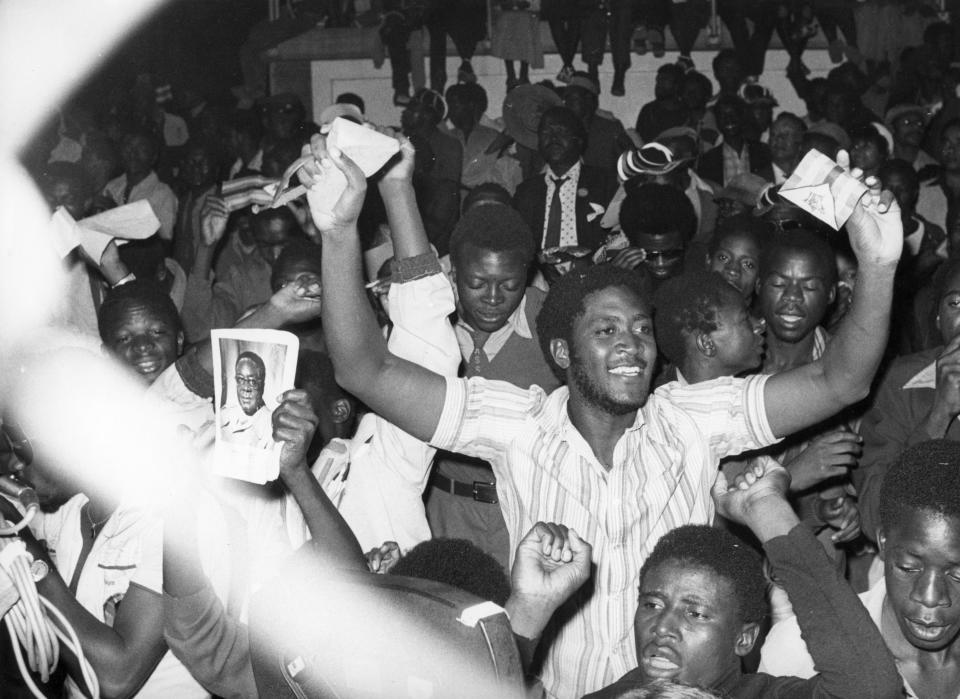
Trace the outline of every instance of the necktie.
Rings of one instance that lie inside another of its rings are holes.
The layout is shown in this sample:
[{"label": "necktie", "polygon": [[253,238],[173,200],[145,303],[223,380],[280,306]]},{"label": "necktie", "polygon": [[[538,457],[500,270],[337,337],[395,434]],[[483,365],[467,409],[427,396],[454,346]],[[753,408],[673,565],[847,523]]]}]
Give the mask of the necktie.
[{"label": "necktie", "polygon": [[562,186],[568,178],[552,178],[554,183],[555,187],[548,214],[546,233],[544,245],[544,249],[548,249],[558,247],[560,243],[561,224],[562,212],[560,193]]},{"label": "necktie", "polygon": [[473,332],[472,337],[474,344],[474,349],[470,358],[469,376],[482,376],[489,363],[488,359],[483,347],[489,337],[488,333]]}]

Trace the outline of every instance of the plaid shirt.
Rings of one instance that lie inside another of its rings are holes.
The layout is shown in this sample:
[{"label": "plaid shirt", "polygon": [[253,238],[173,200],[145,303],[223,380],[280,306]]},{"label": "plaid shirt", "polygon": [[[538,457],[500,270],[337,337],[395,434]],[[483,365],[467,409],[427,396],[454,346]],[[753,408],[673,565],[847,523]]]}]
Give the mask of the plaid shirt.
[{"label": "plaid shirt", "polygon": [[526,389],[480,378],[449,379],[443,412],[431,445],[490,461],[497,479],[497,491],[513,549],[536,521],[559,522],[574,529],[593,546],[594,576],[568,603],[569,608],[554,616],[568,621],[548,627],[541,646],[549,648],[541,677],[549,697],[574,698],[608,685],[637,665],[632,633],[641,565],[661,536],[681,524],[711,522],[715,511],[709,494],[721,457],[774,443],[764,407],[763,389],[767,377],[727,378],[685,387],[673,382],[654,392],[615,447],[613,468],[605,470],[567,415],[568,389],[562,386],[548,396],[537,386]]}]

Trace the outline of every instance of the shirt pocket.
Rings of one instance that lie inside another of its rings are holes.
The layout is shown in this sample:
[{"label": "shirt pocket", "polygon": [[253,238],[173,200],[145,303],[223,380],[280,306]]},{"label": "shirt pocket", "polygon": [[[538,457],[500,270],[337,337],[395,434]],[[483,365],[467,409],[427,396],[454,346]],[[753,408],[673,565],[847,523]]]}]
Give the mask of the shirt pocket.
[{"label": "shirt pocket", "polygon": [[112,618],[118,605],[127,591],[140,563],[141,556],[140,543],[136,538],[125,542],[116,542],[108,541],[98,557],[98,568],[102,576],[103,584],[102,601],[106,623],[112,626]]}]

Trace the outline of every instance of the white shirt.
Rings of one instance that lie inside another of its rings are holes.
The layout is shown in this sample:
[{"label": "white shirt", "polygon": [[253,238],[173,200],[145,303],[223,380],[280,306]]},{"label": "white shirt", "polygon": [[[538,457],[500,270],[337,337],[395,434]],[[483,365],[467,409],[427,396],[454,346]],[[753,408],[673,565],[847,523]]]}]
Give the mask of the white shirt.
[{"label": "white shirt", "polygon": [[[562,184],[560,190],[560,199],[561,211],[559,247],[577,246],[578,242],[577,231],[576,206],[579,179],[582,164],[579,160],[561,177],[566,179]],[[544,218],[541,246],[546,246],[551,204],[554,196],[557,176],[548,165],[544,171],[546,187]]]},{"label": "white shirt", "polygon": [[155,172],[151,172],[148,176],[132,187],[128,198],[123,198],[127,184],[127,178],[125,174],[110,181],[104,188],[104,193],[112,199],[116,204],[121,205],[146,199],[160,222],[159,236],[166,240],[172,240],[178,205],[178,200],[171,188],[160,180]]},{"label": "white shirt", "polygon": [[[162,520],[139,510],[122,506],[114,512],[93,544],[78,581],[75,599],[100,622],[112,626],[114,610],[132,583],[158,595],[162,594]],[[81,510],[88,500],[84,494],[77,494],[54,513],[40,513],[30,525],[37,539],[44,540],[61,578],[69,582],[73,578],[83,543],[81,532]],[[173,696],[179,699],[205,698],[210,696],[190,675],[188,671],[170,652],[166,652],[158,665],[136,696],[140,699],[162,699]],[[67,683],[68,696],[77,698],[85,696],[71,679]]]},{"label": "white shirt", "polygon": [[724,378],[687,387],[672,382],[654,392],[615,446],[612,469],[606,470],[568,417],[568,388],[560,387],[548,396],[537,385],[525,390],[508,383],[479,378],[447,379],[446,401],[431,445],[489,461],[496,477],[498,496],[513,550],[536,521],[558,522],[574,529],[593,546],[594,576],[570,601],[571,606],[553,618],[567,619],[562,628],[548,627],[541,649],[547,649],[542,678],[548,697],[578,697],[610,684],[637,665],[633,631],[640,567],[662,535],[682,524],[711,522],[715,511],[710,495],[720,458],[775,443],[766,415],[762,390],[768,377],[758,375],[746,379]]}]

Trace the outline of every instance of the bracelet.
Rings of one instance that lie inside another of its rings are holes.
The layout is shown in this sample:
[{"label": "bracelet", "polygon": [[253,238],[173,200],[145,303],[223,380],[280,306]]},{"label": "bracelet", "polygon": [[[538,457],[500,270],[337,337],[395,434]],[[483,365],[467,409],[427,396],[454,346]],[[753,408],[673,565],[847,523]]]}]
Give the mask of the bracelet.
[{"label": "bracelet", "polygon": [[111,286],[112,289],[115,289],[123,285],[131,282],[137,279],[132,271]]}]

